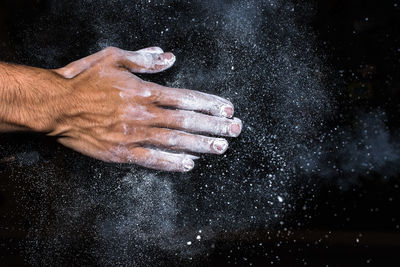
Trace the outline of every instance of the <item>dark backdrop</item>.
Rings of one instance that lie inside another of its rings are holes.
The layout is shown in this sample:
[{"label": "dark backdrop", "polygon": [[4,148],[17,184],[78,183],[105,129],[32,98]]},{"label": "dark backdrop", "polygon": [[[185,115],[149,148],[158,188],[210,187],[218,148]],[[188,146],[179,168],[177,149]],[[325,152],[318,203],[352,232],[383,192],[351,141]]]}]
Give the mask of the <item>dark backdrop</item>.
[{"label": "dark backdrop", "polygon": [[333,0],[286,3],[279,1],[82,1],[71,2],[43,0],[31,1],[4,1],[0,6],[0,60],[48,68],[59,67],[110,45],[132,50],[156,44],[175,53],[178,59],[175,67],[163,74],[141,78],[173,86],[186,87],[224,96],[234,101],[237,116],[243,119],[245,127],[241,137],[231,141],[231,147],[225,157],[204,156],[191,174],[183,175],[159,173],[122,165],[105,164],[78,154],[59,145],[52,139],[33,134],[0,134],[0,260],[5,264],[68,265],[146,265],[227,264],[297,266],[397,266],[400,243],[399,117],[400,67],[400,4],[396,1],[347,1]]}]

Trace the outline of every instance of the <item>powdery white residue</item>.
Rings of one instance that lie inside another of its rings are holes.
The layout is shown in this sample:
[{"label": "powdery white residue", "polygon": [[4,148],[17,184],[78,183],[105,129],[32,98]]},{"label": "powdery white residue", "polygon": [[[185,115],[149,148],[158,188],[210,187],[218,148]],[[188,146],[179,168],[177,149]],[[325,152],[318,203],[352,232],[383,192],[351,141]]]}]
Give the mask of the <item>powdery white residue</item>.
[{"label": "powdery white residue", "polygon": [[187,94],[179,100],[185,107],[189,107],[194,110],[203,111],[211,111],[212,115],[226,116],[224,109],[225,107],[229,107],[233,108],[233,104],[226,100],[220,97],[200,92],[196,93],[197,94],[191,93]]},{"label": "powdery white residue", "polygon": [[164,53],[163,49],[159,47],[150,47],[148,48],[144,48],[136,51],[136,52],[149,53],[160,54]]},{"label": "powdery white residue", "polygon": [[210,116],[209,119],[198,113],[193,111],[176,111],[181,114],[182,120],[182,125],[183,129],[186,129],[190,131],[194,131],[213,135],[234,136],[238,135],[234,133],[230,130],[231,124],[238,124],[242,129],[242,124],[241,120],[237,118],[233,118],[232,120],[228,119],[224,119],[222,118],[218,120]]},{"label": "powdery white residue", "polygon": [[134,52],[132,52],[131,55],[127,56],[128,60],[129,60],[137,64],[142,67],[146,68],[147,69],[154,68],[155,64],[154,65],[154,60],[153,53]]},{"label": "powdery white residue", "polygon": [[128,88],[120,86],[114,85],[113,87],[122,91],[119,94],[121,98],[131,98],[136,96],[147,97],[151,96],[151,90],[144,88]]},{"label": "powdery white residue", "polygon": [[[186,134],[181,131],[173,131],[167,138],[167,143],[169,147],[175,147],[185,145],[186,149],[193,152],[198,153],[210,153],[214,150],[220,153],[224,153],[228,147],[228,143],[225,139],[217,138],[219,139],[208,137],[196,136],[193,142],[194,138],[186,137],[182,138],[180,134]],[[162,140],[166,137],[162,135],[156,135],[155,138]]]},{"label": "powdery white residue", "polygon": [[176,171],[177,169],[184,170],[189,170],[193,168],[193,162],[191,158],[186,156],[185,154],[182,154],[167,152],[159,150],[154,150],[152,149],[148,151],[150,151],[150,155],[147,160],[145,164],[147,166],[153,166],[159,162],[160,161],[161,161],[167,164],[166,165],[165,170],[170,171]]},{"label": "powdery white residue", "polygon": [[137,105],[128,105],[125,109],[123,114],[121,115],[123,120],[136,121],[149,121],[157,117],[156,116],[156,115],[148,111],[148,110],[145,106]]},{"label": "powdery white residue", "polygon": [[124,135],[128,135],[129,134],[129,130],[127,124],[124,123],[123,125]]},{"label": "powdery white residue", "polygon": [[117,146],[110,149],[112,150],[99,153],[99,157],[106,161],[111,162],[129,163],[129,162],[133,163],[137,161],[136,157],[129,149],[125,144],[121,144]]},{"label": "powdery white residue", "polygon": [[127,55],[127,59],[144,68],[145,69],[152,70],[156,68],[156,65],[160,66],[164,66],[165,69],[170,67],[174,64],[176,59],[175,56],[174,56],[169,59],[166,58],[161,54],[152,53],[140,51],[135,51],[137,52],[131,52]]}]

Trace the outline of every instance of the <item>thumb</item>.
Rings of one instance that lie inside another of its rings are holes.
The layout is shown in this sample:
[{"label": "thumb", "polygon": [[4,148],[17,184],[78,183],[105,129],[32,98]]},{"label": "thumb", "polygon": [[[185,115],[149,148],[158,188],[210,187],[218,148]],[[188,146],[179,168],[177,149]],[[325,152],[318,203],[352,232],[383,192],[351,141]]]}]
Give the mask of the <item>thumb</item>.
[{"label": "thumb", "polygon": [[120,57],[119,63],[130,71],[134,73],[154,73],[161,72],[173,66],[175,62],[176,58],[173,54],[168,52],[166,54],[160,47],[151,47],[132,52],[130,51],[125,51],[124,56]]},{"label": "thumb", "polygon": [[129,51],[123,50],[113,47],[108,47],[96,53],[73,62],[61,68],[52,70],[60,75],[69,79],[73,78],[104,58],[111,59],[111,61],[122,66],[135,73],[155,73],[163,71],[171,67],[175,61],[175,56],[171,53],[165,53],[160,47],[150,47],[135,51]]},{"label": "thumb", "polygon": [[92,66],[97,62],[105,58],[115,58],[115,60],[118,58],[122,50],[119,49],[114,47],[108,47],[98,52],[83,58],[70,63],[64,67],[57,69],[52,70],[64,77],[69,79],[73,78],[84,71]]}]

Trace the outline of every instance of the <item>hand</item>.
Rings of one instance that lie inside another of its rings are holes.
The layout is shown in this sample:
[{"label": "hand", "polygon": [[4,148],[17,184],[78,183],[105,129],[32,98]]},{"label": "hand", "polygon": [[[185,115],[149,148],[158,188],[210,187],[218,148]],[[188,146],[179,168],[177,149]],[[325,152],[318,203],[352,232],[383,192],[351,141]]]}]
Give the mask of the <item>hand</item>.
[{"label": "hand", "polygon": [[235,137],[239,135],[242,127],[241,121],[237,118],[231,119],[234,111],[232,103],[225,99],[212,95],[186,89],[170,88],[142,80],[131,73],[154,73],[166,70],[174,64],[175,56],[171,53],[164,53],[161,48],[152,47],[133,52],[110,47],[88,57],[81,59],[54,71],[66,79],[71,90],[64,101],[66,104],[49,135],[57,136],[60,143],[84,154],[108,162],[131,163],[159,170],[184,172],[193,169],[196,157],[190,153],[206,153],[223,154],[229,145],[225,139],[207,136],[224,136]]}]

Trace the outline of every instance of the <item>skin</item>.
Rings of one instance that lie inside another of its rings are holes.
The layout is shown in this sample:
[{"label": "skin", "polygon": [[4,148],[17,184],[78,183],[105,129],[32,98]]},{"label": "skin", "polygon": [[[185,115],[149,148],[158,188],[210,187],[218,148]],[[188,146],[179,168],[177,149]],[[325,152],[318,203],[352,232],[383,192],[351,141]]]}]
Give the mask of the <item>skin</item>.
[{"label": "skin", "polygon": [[63,68],[51,70],[0,63],[0,132],[21,131],[34,131],[57,137],[58,142],[81,153],[107,162],[132,163],[158,170],[183,172],[190,171],[194,166],[195,155],[201,153],[222,154],[227,150],[228,142],[223,137],[238,137],[243,125],[239,119],[233,118],[234,108],[231,102],[220,97],[191,90],[165,87],[154,83],[143,81],[132,73],[157,73],[169,68],[175,63],[175,56],[171,53],[164,53],[160,47],[151,47],[136,51],[128,51],[110,47],[99,52],[69,64]]}]

